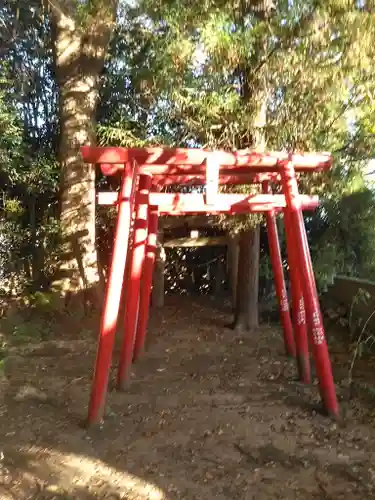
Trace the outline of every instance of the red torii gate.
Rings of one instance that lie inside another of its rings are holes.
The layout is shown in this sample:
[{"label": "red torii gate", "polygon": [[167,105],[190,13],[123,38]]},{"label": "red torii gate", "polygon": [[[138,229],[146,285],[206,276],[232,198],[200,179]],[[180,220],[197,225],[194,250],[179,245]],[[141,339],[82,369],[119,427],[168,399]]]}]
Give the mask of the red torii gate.
[{"label": "red torii gate", "polygon": [[[142,354],[148,319],[159,215],[180,215],[189,213],[226,214],[265,212],[271,258],[283,330],[286,354],[296,356],[299,378],[303,383],[311,381],[307,329],[311,334],[313,353],[323,406],[331,416],[338,417],[339,411],[320,307],[303,218],[302,210],[316,208],[319,198],[299,194],[295,172],[318,172],[331,168],[332,159],[329,153],[290,154],[277,152],[262,153],[243,151],[238,152],[210,151],[199,149],[87,147],[80,149],[85,163],[99,164],[104,175],[121,174],[121,187],[119,192],[103,192],[98,194],[98,203],[104,205],[117,205],[118,211],[113,253],[108,278],[99,336],[97,354],[88,413],[88,424],[100,423],[104,415],[108,381],[122,290],[125,296],[125,321],[117,379],[118,388],[126,388],[132,363]],[[284,213],[288,257],[290,273],[293,317],[293,328],[290,316],[275,216],[280,210]],[[263,195],[218,194],[218,186],[226,184],[262,183]],[[206,185],[206,194],[191,194],[150,192],[172,184]],[[271,194],[270,182],[280,182],[284,195]]]}]

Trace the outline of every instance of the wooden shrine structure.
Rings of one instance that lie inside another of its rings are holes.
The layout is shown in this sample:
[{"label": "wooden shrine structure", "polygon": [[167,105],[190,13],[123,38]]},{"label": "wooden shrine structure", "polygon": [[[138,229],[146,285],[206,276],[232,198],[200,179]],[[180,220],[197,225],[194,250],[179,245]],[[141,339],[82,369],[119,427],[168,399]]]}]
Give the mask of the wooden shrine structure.
[{"label": "wooden shrine structure", "polygon": [[[282,152],[261,153],[249,151],[227,152],[196,149],[87,147],[81,149],[84,162],[99,165],[104,175],[116,175],[121,179],[119,192],[98,192],[98,204],[117,206],[117,218],[112,259],[107,281],[88,415],[88,424],[100,423],[103,417],[121,296],[125,302],[125,317],[117,379],[118,389],[124,389],[128,381],[131,365],[142,354],[148,319],[159,215],[212,214],[265,213],[271,258],[279,307],[286,353],[296,358],[299,377],[302,382],[311,383],[308,334],[310,336],[320,393],[324,407],[331,416],[338,416],[339,410],[321,313],[302,211],[316,208],[319,201],[317,197],[298,193],[297,173],[313,173],[330,169],[333,158],[327,153],[290,154]],[[291,319],[282,263],[276,223],[276,214],[283,211],[284,217],[290,278],[293,319]],[[254,184],[262,184],[262,195],[219,193],[219,185]],[[161,193],[159,187],[168,185],[205,185],[205,194],[173,193]],[[271,187],[276,184],[282,187],[282,194],[274,194]]]}]

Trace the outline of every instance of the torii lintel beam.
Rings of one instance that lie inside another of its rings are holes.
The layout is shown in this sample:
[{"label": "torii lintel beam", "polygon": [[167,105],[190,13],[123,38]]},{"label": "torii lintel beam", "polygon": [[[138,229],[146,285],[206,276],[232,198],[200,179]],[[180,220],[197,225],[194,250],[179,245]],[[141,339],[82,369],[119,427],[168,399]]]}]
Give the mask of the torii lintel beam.
[{"label": "torii lintel beam", "polygon": [[[280,210],[286,207],[286,203],[284,195],[279,195],[259,194],[255,195],[231,194],[218,194],[213,205],[207,205],[203,194],[159,193],[150,193],[149,198],[149,204],[152,206],[157,206],[160,214],[179,215],[196,213],[227,214],[236,214],[252,212],[266,212],[270,210]],[[97,198],[99,205],[114,205],[118,204],[118,193],[114,192],[99,192]],[[319,205],[319,199],[317,196],[299,195],[299,201],[303,210],[313,210]]]}]

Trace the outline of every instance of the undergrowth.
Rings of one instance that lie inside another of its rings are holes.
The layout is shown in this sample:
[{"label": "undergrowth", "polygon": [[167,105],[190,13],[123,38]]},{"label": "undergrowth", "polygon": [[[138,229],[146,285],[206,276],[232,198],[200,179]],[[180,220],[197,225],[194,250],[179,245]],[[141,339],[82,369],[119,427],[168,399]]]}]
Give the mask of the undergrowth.
[{"label": "undergrowth", "polygon": [[94,312],[93,317],[86,317],[83,312],[82,308],[68,308],[63,307],[62,300],[52,293],[36,292],[36,293],[22,297],[8,308],[7,314],[0,320],[0,362],[5,359],[10,348],[19,346],[29,343],[36,343],[54,339],[63,339],[75,337],[80,338],[88,333],[96,325],[97,319]]},{"label": "undergrowth", "polygon": [[[368,306],[371,302],[372,297],[370,293],[363,289],[361,287],[353,298],[350,309],[348,322],[351,344],[350,343],[351,353],[351,357],[348,370],[348,384],[351,396],[353,390],[354,380],[353,375],[356,364],[358,360],[364,357],[369,357],[374,355],[375,336],[370,324],[375,315],[375,308],[366,317],[360,316],[354,314],[355,306],[361,304]],[[367,391],[375,395],[375,387],[366,387]]]}]

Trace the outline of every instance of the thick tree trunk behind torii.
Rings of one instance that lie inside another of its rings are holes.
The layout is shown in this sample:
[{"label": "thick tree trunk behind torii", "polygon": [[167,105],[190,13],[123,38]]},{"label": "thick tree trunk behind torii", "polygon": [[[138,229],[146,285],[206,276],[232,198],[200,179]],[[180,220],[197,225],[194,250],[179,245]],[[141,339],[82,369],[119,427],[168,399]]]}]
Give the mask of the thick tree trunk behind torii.
[{"label": "thick tree trunk behind torii", "polygon": [[254,228],[242,233],[240,238],[239,251],[236,302],[234,328],[243,331],[247,331],[259,327],[259,302],[258,298],[259,292],[259,257],[260,235],[260,226]]},{"label": "thick tree trunk behind torii", "polygon": [[77,20],[77,4],[72,0],[51,5],[51,18],[53,30],[54,62],[59,91],[59,108],[60,130],[59,157],[61,168],[61,207],[60,218],[64,251],[60,270],[53,287],[63,293],[83,291],[86,301],[92,302],[95,295],[94,291],[99,281],[98,263],[95,242],[95,167],[83,163],[80,154],[80,146],[95,143],[95,121],[99,92],[100,76],[104,66],[104,62],[115,18],[116,2],[97,2],[97,15],[89,14],[82,20]]},{"label": "thick tree trunk behind torii", "polygon": [[[237,279],[236,300],[234,326],[235,329],[247,331],[259,327],[259,273],[260,251],[260,225],[244,231],[240,236]],[[260,103],[259,110],[254,123],[254,145],[256,150],[260,152],[264,152],[266,148],[266,142],[265,131],[267,111],[267,97],[265,94]]]},{"label": "thick tree trunk behind torii", "polygon": [[[260,243],[260,226],[248,230],[241,235],[239,258],[234,328],[242,330],[249,330],[259,326],[259,277]],[[260,152],[264,152],[266,148],[266,132],[268,99],[267,82],[267,64],[266,62],[258,76],[251,64],[245,64],[242,68],[242,82],[241,91],[244,104],[257,103],[257,111],[254,117],[251,143],[254,149]],[[262,21],[269,19],[274,9],[274,2],[270,0],[260,0],[253,3],[253,10],[257,18]],[[265,41],[259,40],[259,53],[267,54],[267,47]],[[243,11],[243,20],[246,12]],[[248,29],[243,25],[243,30]]]},{"label": "thick tree trunk behind torii", "polygon": [[164,306],[165,292],[165,271],[166,255],[164,247],[164,234],[161,228],[158,233],[158,238],[156,256],[153,279],[152,298],[152,306],[155,308],[161,308]]},{"label": "thick tree trunk behind torii", "polygon": [[238,266],[239,254],[239,239],[238,235],[228,237],[227,256],[227,270],[232,302],[232,307],[234,311],[236,307],[237,287]]}]

